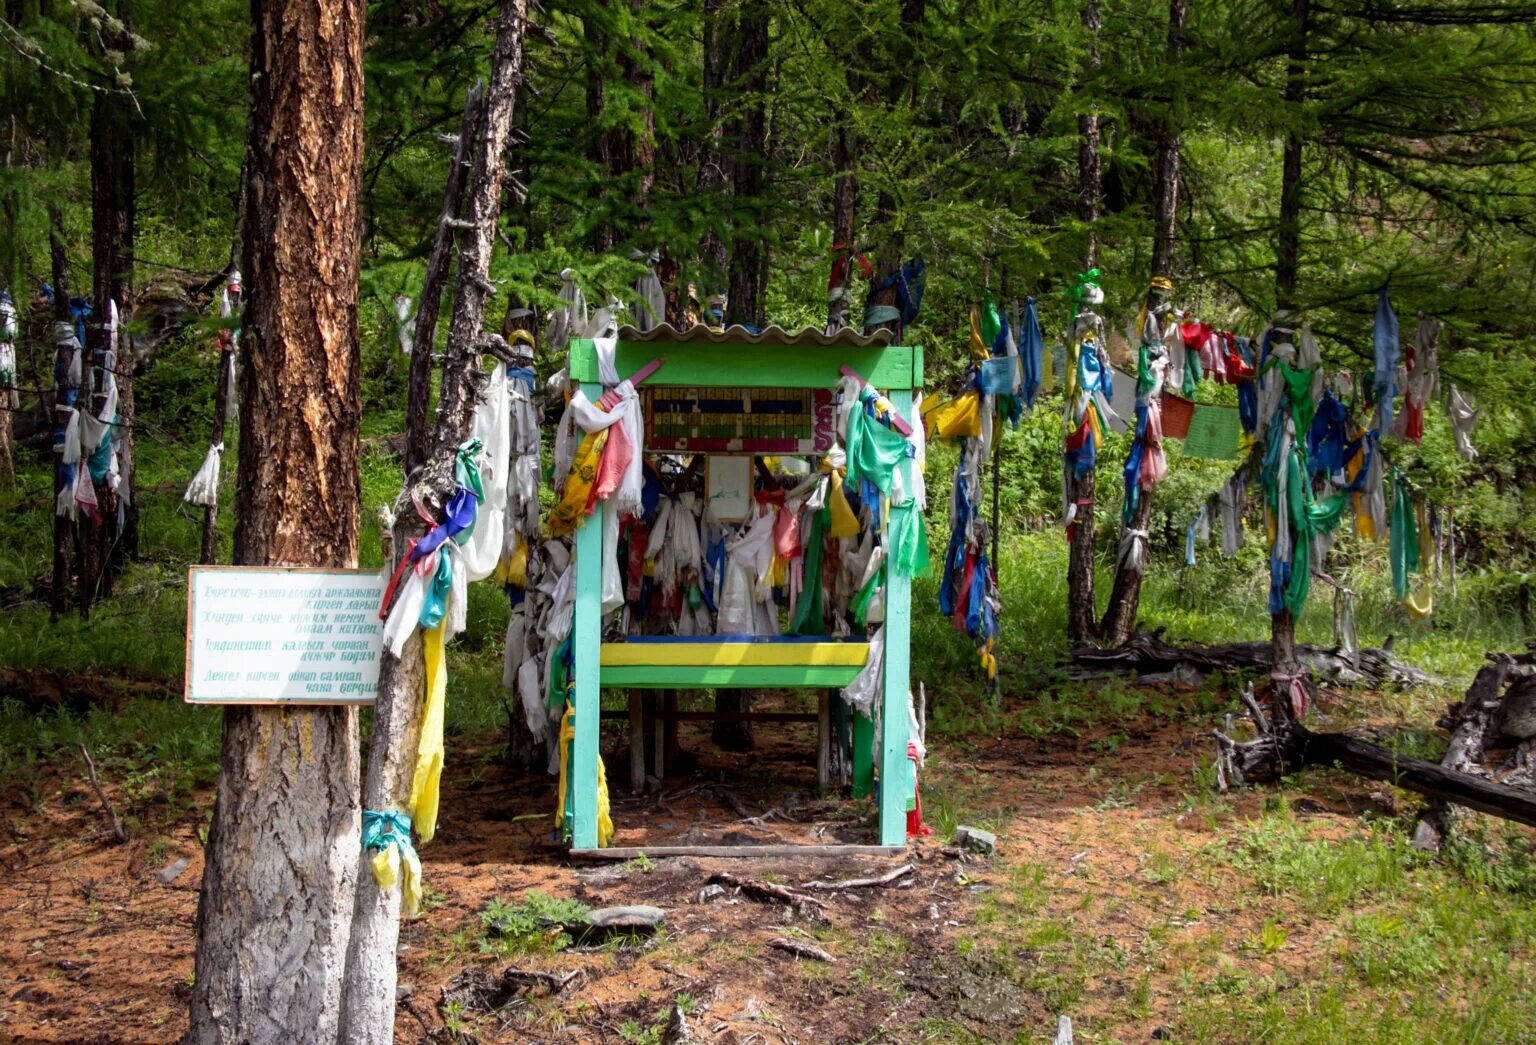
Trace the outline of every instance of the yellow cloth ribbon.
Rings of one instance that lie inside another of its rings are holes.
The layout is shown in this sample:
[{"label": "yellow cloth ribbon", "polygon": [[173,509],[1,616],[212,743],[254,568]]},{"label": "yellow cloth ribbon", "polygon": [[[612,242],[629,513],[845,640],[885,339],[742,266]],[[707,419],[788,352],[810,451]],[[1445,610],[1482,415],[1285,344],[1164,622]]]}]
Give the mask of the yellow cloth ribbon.
[{"label": "yellow cloth ribbon", "polygon": [[[575,737],[574,721],[575,707],[568,704],[560,726],[560,773],[558,787],[556,822],[557,829],[564,827],[566,800],[569,776],[569,748]],[[610,812],[610,804],[603,759],[599,756],[596,763],[597,775],[597,822],[599,847],[607,847],[615,832]]]},{"label": "yellow cloth ribbon", "polygon": [[610,430],[605,428],[596,432],[588,433],[579,445],[567,477],[560,502],[552,509],[546,521],[546,527],[551,537],[562,537],[574,531],[586,514],[586,509],[596,477],[600,457]]},{"label": "yellow cloth ribbon", "polygon": [[1429,524],[1427,506],[1421,499],[1415,507],[1415,517],[1420,553],[1420,570],[1421,586],[1416,594],[1412,590],[1403,601],[1405,606],[1416,619],[1425,619],[1431,616],[1433,611],[1433,590],[1430,574],[1430,562],[1435,542]]},{"label": "yellow cloth ribbon", "polygon": [[374,854],[371,862],[374,879],[381,890],[388,891],[398,883],[402,890],[402,913],[408,917],[416,915],[420,909],[422,875],[420,859],[414,851],[410,852],[402,864],[399,846],[389,845]]},{"label": "yellow cloth ribbon", "polygon": [[925,419],[929,426],[930,438],[949,439],[980,436],[982,432],[980,412],[980,394],[976,389],[970,389],[929,412]]},{"label": "yellow cloth ribbon", "polygon": [[859,529],[859,521],[848,502],[843,492],[843,474],[835,469],[831,474],[831,486],[828,499],[831,515],[829,534],[836,538],[857,536]]},{"label": "yellow cloth ribbon", "polygon": [[990,350],[983,340],[981,330],[981,316],[979,306],[972,305],[969,312],[970,329],[969,340],[970,353],[973,360],[979,362],[988,359],[991,355]]},{"label": "yellow cloth ribbon", "polygon": [[426,697],[422,715],[421,732],[409,801],[412,820],[421,845],[430,842],[434,836],[440,797],[439,788],[444,759],[444,716],[447,676],[445,651],[446,617],[435,627],[423,631],[426,683]]},{"label": "yellow cloth ribbon", "polygon": [[514,532],[514,543],[512,549],[499,561],[495,576],[498,583],[504,586],[511,585],[521,589],[527,589],[527,573],[528,545],[522,534]]}]

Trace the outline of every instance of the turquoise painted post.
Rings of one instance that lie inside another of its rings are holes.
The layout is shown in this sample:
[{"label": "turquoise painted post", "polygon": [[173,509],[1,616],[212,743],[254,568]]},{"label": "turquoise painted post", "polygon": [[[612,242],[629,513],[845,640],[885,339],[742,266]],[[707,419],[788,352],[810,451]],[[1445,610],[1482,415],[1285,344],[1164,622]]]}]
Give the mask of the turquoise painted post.
[{"label": "turquoise painted post", "polygon": [[[569,769],[568,789],[574,793],[573,847],[579,849],[598,848],[597,783],[600,719],[601,563],[604,552],[600,507],[577,529],[575,562],[577,567],[573,631],[575,686],[574,750]],[[583,390],[593,402],[602,394],[601,386],[584,383]]]},{"label": "turquoise painted post", "polygon": [[[910,731],[907,704],[910,687],[910,640],[911,600],[910,579],[893,568],[888,568],[885,601],[885,660],[882,705],[882,739],[879,768],[880,788],[880,845],[904,845],[906,841],[906,804],[915,784],[907,754]],[[892,390],[888,396],[897,412],[911,420],[912,394],[907,390]],[[892,508],[887,532],[894,532],[898,518],[905,513],[917,510],[914,502]],[[904,458],[898,465],[905,491],[912,490],[912,461]]]}]

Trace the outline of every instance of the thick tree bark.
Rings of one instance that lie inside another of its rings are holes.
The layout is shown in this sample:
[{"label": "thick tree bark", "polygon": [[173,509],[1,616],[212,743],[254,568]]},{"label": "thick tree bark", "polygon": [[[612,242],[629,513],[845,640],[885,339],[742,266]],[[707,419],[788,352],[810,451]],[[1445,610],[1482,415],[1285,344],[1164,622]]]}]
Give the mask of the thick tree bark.
[{"label": "thick tree bark", "polygon": [[[1108,644],[1116,646],[1123,644],[1130,638],[1136,622],[1139,605],[1139,598],[1145,567],[1133,568],[1126,562],[1121,561],[1116,564],[1116,571],[1108,602],[1099,629],[1100,638]],[[1149,527],[1152,511],[1153,490],[1141,490],[1128,529],[1145,533]]]},{"label": "thick tree bark", "polygon": [[421,298],[417,308],[414,338],[409,364],[407,402],[407,437],[404,457],[405,473],[408,477],[425,463],[430,449],[430,418],[432,357],[442,296],[456,239],[454,227],[460,213],[465,177],[482,111],[484,90],[478,83],[468,91],[458,138],[454,146],[445,186],[443,201],[431,251],[428,257]]},{"label": "thick tree bark", "polygon": [[[506,153],[522,71],[524,28],[528,13],[528,0],[503,0],[492,56],[491,73],[469,186],[454,302],[433,443],[421,480],[423,502],[441,506],[450,491],[456,448],[469,433],[479,385],[485,299],[491,287],[487,278],[501,206]],[[370,871],[371,854],[363,852],[360,859],[352,934],[347,955],[340,1039],[347,1043],[388,1043],[393,1035],[401,891],[379,889]],[[424,670],[420,633],[410,639],[400,660],[384,654],[363,796],[364,808],[380,812],[406,809],[419,737]],[[412,513],[400,512],[393,539],[393,557],[403,556],[411,537],[421,534],[421,523]]]},{"label": "thick tree bark", "polygon": [[[254,0],[244,259],[246,364],[241,371],[240,445],[263,449],[240,457],[234,560],[242,565],[356,566],[358,545],[360,376],[357,322],[363,144],[363,0]],[[336,1042],[345,956],[350,932],[360,840],[357,794],[359,767],[357,712],[352,708],[227,708],[218,792],[201,893],[189,1043]]]}]

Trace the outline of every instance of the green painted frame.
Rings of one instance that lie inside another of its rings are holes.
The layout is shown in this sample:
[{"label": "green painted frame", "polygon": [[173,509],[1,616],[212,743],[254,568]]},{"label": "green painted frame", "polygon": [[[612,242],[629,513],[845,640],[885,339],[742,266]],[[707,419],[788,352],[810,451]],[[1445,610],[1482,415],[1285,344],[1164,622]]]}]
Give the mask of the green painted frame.
[{"label": "green painted frame", "polygon": [[[573,629],[575,689],[574,735],[570,768],[572,849],[597,849],[597,772],[602,688],[842,687],[857,674],[858,668],[827,665],[711,667],[681,665],[601,666],[601,569],[581,569],[583,563],[600,563],[604,552],[600,513],[585,518],[576,533],[576,590]],[[647,380],[649,386],[831,388],[839,381],[843,365],[852,368],[887,395],[898,414],[912,421],[913,391],[922,388],[923,351],[917,346],[729,345],[620,340],[616,352],[616,371],[627,376],[657,357],[666,363]],[[907,755],[910,733],[906,698],[910,690],[911,580],[891,570],[887,579],[881,748],[878,754],[880,845],[906,845],[906,802],[915,792],[915,776]],[[569,377],[594,401],[601,396],[595,348],[591,340],[575,340],[569,350]],[[873,741],[873,723],[867,718],[855,715],[855,743]],[[868,794],[873,784],[866,769],[854,783],[855,794]],[[899,462],[904,489],[912,489],[910,459]],[[911,504],[891,507],[893,529],[900,514],[916,510]]]}]

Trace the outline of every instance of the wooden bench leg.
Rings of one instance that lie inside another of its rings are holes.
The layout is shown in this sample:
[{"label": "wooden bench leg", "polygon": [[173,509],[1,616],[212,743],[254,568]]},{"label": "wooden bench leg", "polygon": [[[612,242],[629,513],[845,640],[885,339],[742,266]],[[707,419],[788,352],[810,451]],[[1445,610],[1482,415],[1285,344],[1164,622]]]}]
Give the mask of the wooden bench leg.
[{"label": "wooden bench leg", "polygon": [[831,742],[831,695],[829,690],[820,690],[818,696],[818,725],[816,770],[817,774],[817,786],[820,793],[828,790],[830,780]]},{"label": "wooden bench leg", "polygon": [[630,750],[630,780],[631,790],[636,793],[643,793],[646,781],[644,724],[642,712],[642,696],[639,690],[628,690],[628,703]]}]

